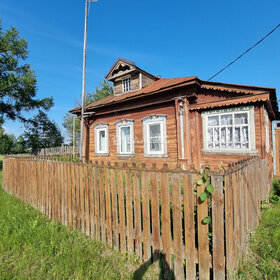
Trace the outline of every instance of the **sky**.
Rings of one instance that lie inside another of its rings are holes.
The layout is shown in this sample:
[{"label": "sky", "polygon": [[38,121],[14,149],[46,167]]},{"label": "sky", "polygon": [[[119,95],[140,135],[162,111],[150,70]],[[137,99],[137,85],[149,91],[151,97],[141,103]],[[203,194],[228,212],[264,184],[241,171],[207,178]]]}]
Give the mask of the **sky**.
[{"label": "sky", "polygon": [[[96,3],[91,3],[88,21],[87,61],[86,92],[93,92],[118,57],[122,57],[133,61],[141,68],[154,75],[159,75],[163,78],[190,76],[196,76],[205,81],[250,47],[280,23],[280,0],[213,1],[199,0],[194,1],[180,0],[169,1],[165,0],[100,0]],[[47,114],[61,127],[63,116],[80,102],[82,89],[82,70],[85,0],[54,0],[44,1],[0,0],[0,17],[4,31],[11,26],[18,28],[21,37],[27,39],[29,54],[27,61],[34,70],[37,77],[37,98],[53,96],[55,105]],[[240,60],[216,77],[214,81],[276,88],[278,99],[280,94],[280,27],[274,33]],[[23,124],[17,122],[6,121],[4,125],[6,132],[19,136],[24,130]]]}]

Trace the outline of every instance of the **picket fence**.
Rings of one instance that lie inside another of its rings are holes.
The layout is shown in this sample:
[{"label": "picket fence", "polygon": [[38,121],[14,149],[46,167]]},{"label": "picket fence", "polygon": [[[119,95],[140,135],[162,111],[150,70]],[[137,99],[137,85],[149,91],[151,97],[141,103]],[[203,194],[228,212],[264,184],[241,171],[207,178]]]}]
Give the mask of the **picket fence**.
[{"label": "picket fence", "polygon": [[[96,163],[87,164],[63,162],[30,158],[7,157],[3,160],[3,185],[5,190],[32,205],[51,219],[80,230],[90,236],[124,252],[133,252],[149,264],[160,257],[164,262],[166,271],[172,272],[176,279],[232,279],[233,272],[247,249],[247,244],[250,234],[257,226],[260,214],[260,207],[262,200],[267,199],[271,182],[267,172],[267,161],[256,158],[245,160],[233,165],[223,174],[210,172],[214,192],[211,197],[201,202],[200,195],[204,190],[205,184],[199,186],[194,183],[202,176],[195,170],[184,171],[178,167],[172,171],[165,165],[160,171],[154,166],[148,170],[143,164],[140,169],[135,165],[129,166],[125,165]],[[208,216],[212,217],[210,223],[203,223],[203,219]]]},{"label": "picket fence", "polygon": [[64,145],[57,147],[46,148],[36,149],[38,150],[34,151],[34,155],[39,156],[43,156],[60,155],[79,155],[79,146],[65,146]]}]

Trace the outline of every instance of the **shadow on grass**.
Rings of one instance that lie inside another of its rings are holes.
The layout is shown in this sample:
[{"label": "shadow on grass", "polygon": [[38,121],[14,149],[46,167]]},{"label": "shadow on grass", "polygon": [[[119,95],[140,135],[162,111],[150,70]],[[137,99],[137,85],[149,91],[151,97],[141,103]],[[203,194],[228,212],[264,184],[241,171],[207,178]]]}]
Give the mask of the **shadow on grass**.
[{"label": "shadow on grass", "polygon": [[149,260],[148,260],[143,264],[134,272],[133,276],[133,280],[141,280],[149,268],[152,264],[159,260],[159,264],[160,270],[159,279],[168,279],[172,280],[175,279],[175,276],[173,271],[169,266],[166,260],[165,254],[160,253],[159,249],[158,251],[157,249],[152,255]]},{"label": "shadow on grass", "polygon": [[0,159],[0,173],[2,171],[3,163],[2,159],[1,161]]}]

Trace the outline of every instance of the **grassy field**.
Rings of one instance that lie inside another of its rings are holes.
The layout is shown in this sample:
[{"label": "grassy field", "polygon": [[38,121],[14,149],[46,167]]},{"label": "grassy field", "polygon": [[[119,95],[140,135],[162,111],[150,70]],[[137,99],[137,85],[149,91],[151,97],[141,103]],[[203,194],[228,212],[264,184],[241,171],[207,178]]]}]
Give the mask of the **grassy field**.
[{"label": "grassy field", "polygon": [[252,279],[261,280],[270,279],[268,280],[276,279],[280,279],[280,205],[279,196],[277,197],[278,201],[268,207],[264,212],[259,226],[254,234],[250,243],[250,248],[248,256],[244,260],[236,276],[237,279],[246,279],[250,280]]},{"label": "grassy field", "polygon": [[[61,279],[159,279],[157,265],[149,266],[141,263],[136,257],[128,256],[112,250],[98,242],[93,241],[80,232],[72,230],[55,222],[51,222],[38,211],[14,197],[6,193],[0,185],[0,280],[5,279],[9,280],[14,279]],[[0,182],[2,181],[0,170]]]}]

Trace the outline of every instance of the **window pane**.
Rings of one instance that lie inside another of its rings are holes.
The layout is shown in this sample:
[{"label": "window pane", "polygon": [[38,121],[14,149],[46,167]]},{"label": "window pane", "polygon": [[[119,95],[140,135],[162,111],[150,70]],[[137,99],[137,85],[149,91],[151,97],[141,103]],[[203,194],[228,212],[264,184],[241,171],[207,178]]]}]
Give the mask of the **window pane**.
[{"label": "window pane", "polygon": [[226,139],[226,127],[222,127],[221,130],[221,142],[226,143],[227,142]]},{"label": "window pane", "polygon": [[211,142],[215,141],[213,139],[213,128],[208,128],[208,132],[207,137],[208,143]]},{"label": "window pane", "polygon": [[217,148],[221,147],[220,146],[220,133],[219,128],[214,128],[214,138],[213,136],[214,140],[214,146]]},{"label": "window pane", "polygon": [[249,149],[249,129],[250,131],[249,122],[249,116],[248,112],[242,112],[238,113],[224,113],[224,114],[208,116],[207,119],[207,144],[208,148],[213,149]]},{"label": "window pane", "polygon": [[208,119],[208,126],[215,126],[219,125],[219,116],[209,116]]},{"label": "window pane", "polygon": [[227,138],[228,148],[234,148],[233,141],[233,129],[232,127],[228,127],[227,130]]},{"label": "window pane", "polygon": [[130,153],[131,151],[131,143],[130,138],[131,140],[130,133],[130,128],[129,126],[127,127],[121,127],[121,136],[120,134],[121,140],[120,138],[121,144],[121,152],[124,153]]},{"label": "window pane", "polygon": [[241,141],[240,128],[241,127],[235,127],[234,130],[234,142],[240,142]]},{"label": "window pane", "polygon": [[150,151],[161,151],[161,144],[162,146],[161,139],[161,128],[160,124],[151,124],[150,126],[149,124],[150,140],[149,138],[150,146]]},{"label": "window pane", "polygon": [[125,78],[122,80],[123,84],[123,88],[124,92],[130,91],[131,87],[131,82],[130,77],[126,78]]},{"label": "window pane", "polygon": [[233,142],[233,128],[232,127],[228,127],[227,130],[227,136],[228,142]]},{"label": "window pane", "polygon": [[106,148],[105,136],[105,132],[106,131],[102,130],[100,131],[99,132],[99,151],[101,152],[105,152]]},{"label": "window pane", "polygon": [[245,145],[243,142],[242,147],[244,149],[248,149],[249,147],[249,143],[245,143]]},{"label": "window pane", "polygon": [[248,114],[246,113],[236,113],[234,117],[234,120],[235,124],[248,124]]},{"label": "window pane", "polygon": [[249,141],[248,132],[248,128],[249,127],[246,126],[242,127],[242,142],[248,142]]},{"label": "window pane", "polygon": [[221,115],[221,125],[232,125],[232,115]]}]

